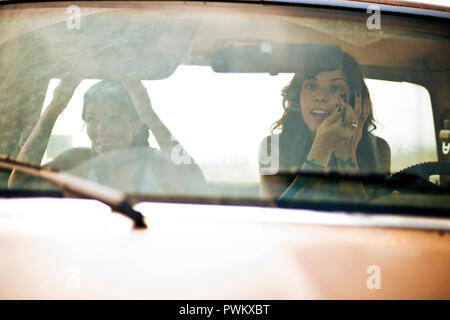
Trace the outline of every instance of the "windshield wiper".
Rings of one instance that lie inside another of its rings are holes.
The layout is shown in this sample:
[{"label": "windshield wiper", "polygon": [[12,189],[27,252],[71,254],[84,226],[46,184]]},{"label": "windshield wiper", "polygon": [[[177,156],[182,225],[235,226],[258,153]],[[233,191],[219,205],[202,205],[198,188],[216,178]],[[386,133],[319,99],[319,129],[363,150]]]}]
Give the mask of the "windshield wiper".
[{"label": "windshield wiper", "polygon": [[114,211],[122,214],[133,220],[135,228],[147,228],[144,216],[139,212],[133,209],[131,204],[125,193],[110,187],[98,184],[66,173],[19,161],[0,155],[0,168],[15,170],[21,173],[27,174],[41,178],[59,187],[65,196],[75,196],[97,200],[109,206]]}]

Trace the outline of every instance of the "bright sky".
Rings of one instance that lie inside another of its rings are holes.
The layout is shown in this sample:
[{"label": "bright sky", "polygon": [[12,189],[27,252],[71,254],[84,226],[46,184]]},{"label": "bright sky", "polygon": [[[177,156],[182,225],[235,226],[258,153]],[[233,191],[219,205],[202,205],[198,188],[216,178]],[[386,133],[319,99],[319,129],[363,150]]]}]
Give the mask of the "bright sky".
[{"label": "bright sky", "polygon": [[[207,179],[219,181],[237,181],[255,182],[259,181],[258,170],[258,147],[262,139],[270,133],[270,127],[282,114],[280,90],[292,79],[292,74],[282,74],[275,76],[264,74],[222,74],[213,72],[210,67],[188,66],[180,66],[172,76],[164,80],[152,81],[144,81],[155,110],[169,129],[200,165]],[[375,133],[385,139],[391,146],[393,172],[419,162],[437,160],[433,122],[428,92],[422,87],[407,83],[398,83],[375,80],[366,80],[371,94],[378,127]],[[77,89],[70,103],[55,125],[53,135],[72,135],[72,146],[90,146],[81,117],[83,92],[99,80],[85,80]],[[50,81],[44,105],[48,104],[59,79]]]}]

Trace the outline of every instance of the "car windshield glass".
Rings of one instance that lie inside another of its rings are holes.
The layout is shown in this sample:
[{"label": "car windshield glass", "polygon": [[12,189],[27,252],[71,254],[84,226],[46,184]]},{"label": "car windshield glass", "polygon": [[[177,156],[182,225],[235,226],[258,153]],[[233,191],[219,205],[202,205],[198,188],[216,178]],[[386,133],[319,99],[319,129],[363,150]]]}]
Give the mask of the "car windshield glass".
[{"label": "car windshield glass", "polygon": [[[2,5],[0,12],[0,69],[3,76],[0,85],[0,153],[12,159],[61,171],[141,197],[195,198],[204,200],[227,199],[282,202],[298,206],[324,203],[390,207],[449,208],[449,137],[450,31],[448,19],[401,15],[385,12],[324,7],[195,2],[152,2],[73,2]],[[51,189],[51,185],[21,172],[4,170],[0,172],[1,190]]]}]

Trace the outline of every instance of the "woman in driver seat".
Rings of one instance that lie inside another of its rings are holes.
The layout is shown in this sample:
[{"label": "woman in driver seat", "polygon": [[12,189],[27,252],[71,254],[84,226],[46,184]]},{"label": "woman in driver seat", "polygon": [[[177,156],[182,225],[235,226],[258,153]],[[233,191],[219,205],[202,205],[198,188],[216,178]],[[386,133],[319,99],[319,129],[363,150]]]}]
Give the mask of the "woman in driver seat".
[{"label": "woman in driver seat", "polygon": [[[390,174],[390,148],[386,141],[379,137],[374,136],[371,132],[376,128],[374,121],[370,96],[357,62],[349,55],[344,53],[340,68],[334,70],[308,69],[295,75],[292,81],[282,90],[284,114],[272,127],[272,134],[264,139],[260,146],[260,164],[261,192],[263,197],[286,199],[334,199],[339,198],[365,200],[373,190],[358,182],[334,181],[297,176],[277,174],[283,171],[300,171],[324,172],[335,171],[353,174],[366,173],[377,173]],[[278,156],[279,167],[274,169],[268,166],[267,159]],[[280,129],[280,134],[273,134],[274,129]]]}]

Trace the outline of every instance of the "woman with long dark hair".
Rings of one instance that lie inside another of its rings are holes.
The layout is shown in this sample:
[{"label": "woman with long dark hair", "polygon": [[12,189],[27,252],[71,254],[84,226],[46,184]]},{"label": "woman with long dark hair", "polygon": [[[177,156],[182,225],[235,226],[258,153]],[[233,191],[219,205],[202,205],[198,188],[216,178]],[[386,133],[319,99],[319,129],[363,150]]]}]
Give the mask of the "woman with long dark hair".
[{"label": "woman with long dark hair", "polygon": [[[374,121],[370,96],[357,62],[349,55],[344,53],[341,65],[337,70],[308,69],[296,74],[290,83],[282,90],[284,113],[271,129],[272,135],[265,138],[260,147],[261,192],[263,196],[272,198],[295,199],[321,197],[325,194],[331,196],[367,199],[368,193],[363,184],[339,182],[324,183],[298,176],[294,179],[288,175],[278,175],[277,172],[286,171],[304,171],[325,172],[334,170],[354,174],[373,172],[389,174],[390,170],[390,148],[384,140],[370,133],[376,128]],[[266,156],[278,158],[278,168],[267,168]],[[278,134],[272,134],[276,130],[280,130]]]},{"label": "woman with long dark hair", "polygon": [[[202,172],[198,166],[173,136],[154,111],[145,88],[139,80],[113,81],[104,79],[86,91],[84,98],[82,117],[86,124],[87,133],[92,144],[90,148],[72,148],[62,153],[43,167],[69,172],[96,182],[109,185],[125,191],[139,193],[175,193],[205,192],[207,188]],[[17,159],[26,162],[40,164],[46,149],[54,124],[67,105],[80,81],[72,79],[63,79],[55,90],[54,97],[36,126],[21,149]],[[23,185],[27,181],[27,177],[13,172],[9,180],[9,186]],[[149,130],[153,133],[161,149],[161,152],[149,146]],[[190,159],[189,163],[180,163],[184,160]]]}]

